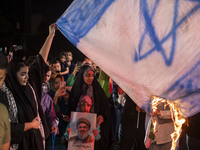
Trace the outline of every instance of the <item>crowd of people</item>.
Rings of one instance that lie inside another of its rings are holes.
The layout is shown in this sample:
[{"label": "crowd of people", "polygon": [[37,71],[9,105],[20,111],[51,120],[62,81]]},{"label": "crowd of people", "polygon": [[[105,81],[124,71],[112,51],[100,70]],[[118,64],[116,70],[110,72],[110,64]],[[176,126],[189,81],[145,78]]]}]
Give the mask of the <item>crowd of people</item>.
[{"label": "crowd of people", "polygon": [[[107,75],[90,60],[86,57],[83,62],[73,63],[73,55],[71,51],[64,51],[51,60],[47,60],[50,49],[57,27],[53,24],[49,26],[49,33],[42,47],[37,55],[27,58],[20,52],[15,52],[12,57],[6,57],[4,53],[0,53],[0,146],[0,150],[18,150],[42,150],[46,149],[48,150],[55,149],[64,150],[68,148],[68,141],[75,140],[79,140],[79,142],[88,141],[94,141],[94,150],[144,150],[148,149],[153,150],[168,150],[171,146],[171,141],[170,134],[174,131],[173,122],[168,107],[160,106],[160,112],[154,113],[152,118],[157,118],[160,125],[158,125],[156,131],[152,132],[152,126],[150,122],[148,135],[147,132],[147,123],[146,118],[150,115],[136,105],[131,98]],[[189,126],[185,126],[178,148],[180,150],[188,149],[191,150],[197,150],[200,139],[198,127],[200,121],[199,114],[187,119]],[[96,120],[96,127],[93,131],[93,137],[84,134],[91,128],[91,124],[86,118],[80,118],[77,122],[77,129],[81,131],[85,129],[86,131],[79,134],[75,137],[68,138],[71,132],[71,112],[95,113],[97,115]],[[183,140],[185,136],[190,140]],[[147,143],[145,139],[150,139]],[[182,145],[186,144],[187,148]],[[166,117],[166,112],[169,115]]]}]

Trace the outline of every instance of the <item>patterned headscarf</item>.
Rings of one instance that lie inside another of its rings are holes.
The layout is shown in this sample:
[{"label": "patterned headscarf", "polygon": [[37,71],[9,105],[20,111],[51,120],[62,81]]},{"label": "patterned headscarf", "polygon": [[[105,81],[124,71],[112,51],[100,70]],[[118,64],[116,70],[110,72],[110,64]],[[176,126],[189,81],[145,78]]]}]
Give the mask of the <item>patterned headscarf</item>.
[{"label": "patterned headscarf", "polygon": [[80,110],[81,107],[81,104],[86,103],[90,105],[91,106],[92,106],[92,102],[91,98],[87,95],[82,95],[79,100],[78,105],[76,109],[76,111],[80,112],[81,108]]}]

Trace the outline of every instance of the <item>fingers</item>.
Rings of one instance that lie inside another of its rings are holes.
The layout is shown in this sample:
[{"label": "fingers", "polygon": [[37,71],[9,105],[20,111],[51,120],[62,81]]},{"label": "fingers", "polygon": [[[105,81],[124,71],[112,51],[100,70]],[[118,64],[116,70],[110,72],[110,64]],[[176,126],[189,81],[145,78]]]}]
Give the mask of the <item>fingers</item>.
[{"label": "fingers", "polygon": [[97,118],[97,126],[98,128],[100,124],[98,123],[100,123],[99,116]]},{"label": "fingers", "polygon": [[70,118],[66,115],[62,115],[63,119],[65,122],[69,122],[70,120]]},{"label": "fingers", "polygon": [[52,126],[52,133],[58,134],[57,133],[57,128],[54,126]]},{"label": "fingers", "polygon": [[39,121],[39,117],[38,116],[34,118],[33,121]]},{"label": "fingers", "polygon": [[32,120],[32,126],[34,129],[38,129],[39,127],[40,121],[38,116]]},{"label": "fingers", "polygon": [[59,92],[60,96],[64,95],[66,93],[66,89],[64,88],[60,89]]},{"label": "fingers", "polygon": [[54,35],[55,33],[56,28],[55,23],[54,23],[50,25],[49,28],[49,35]]},{"label": "fingers", "polygon": [[66,93],[66,89],[65,88],[61,88],[57,90],[55,96],[59,96],[58,97],[62,96]]},{"label": "fingers", "polygon": [[51,24],[49,27],[49,31],[55,30],[55,24]]},{"label": "fingers", "polygon": [[99,127],[102,122],[99,121],[97,124],[97,127]]},{"label": "fingers", "polygon": [[97,126],[98,128],[100,124],[98,120],[97,122]]},{"label": "fingers", "polygon": [[60,82],[60,88],[58,89],[59,93],[59,96],[61,96],[65,94],[66,92],[66,82]]},{"label": "fingers", "polygon": [[68,128],[67,130],[68,136],[70,134],[72,129],[70,128]]},{"label": "fingers", "polygon": [[99,126],[104,120],[102,116],[100,114],[97,118],[97,127],[99,127]]},{"label": "fingers", "polygon": [[56,24],[57,23],[54,23],[55,29],[56,30],[58,30],[58,28]]},{"label": "fingers", "polygon": [[[66,86],[66,90],[71,91],[72,87],[73,86]],[[68,93],[68,95],[69,95],[69,94]]]},{"label": "fingers", "polygon": [[95,136],[99,133],[98,132],[95,128],[93,131],[94,136]]}]

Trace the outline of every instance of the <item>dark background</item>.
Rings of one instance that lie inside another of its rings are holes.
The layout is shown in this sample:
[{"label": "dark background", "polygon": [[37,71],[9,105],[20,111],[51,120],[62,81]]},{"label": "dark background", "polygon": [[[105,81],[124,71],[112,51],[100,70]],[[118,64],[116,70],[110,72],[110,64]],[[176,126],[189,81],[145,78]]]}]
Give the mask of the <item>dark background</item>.
[{"label": "dark background", "polygon": [[[12,45],[16,44],[17,45],[22,45],[27,55],[27,56],[36,55],[39,51],[48,35],[48,29],[49,25],[55,22],[64,12],[72,2],[74,0],[7,0],[5,1],[1,1],[0,8],[0,47],[4,52],[8,53]],[[49,59],[51,59],[58,55],[61,51],[69,50],[72,51],[73,55],[74,62],[79,61],[83,61],[84,55],[63,36],[60,31],[56,31],[56,34],[53,41],[49,55]]]}]

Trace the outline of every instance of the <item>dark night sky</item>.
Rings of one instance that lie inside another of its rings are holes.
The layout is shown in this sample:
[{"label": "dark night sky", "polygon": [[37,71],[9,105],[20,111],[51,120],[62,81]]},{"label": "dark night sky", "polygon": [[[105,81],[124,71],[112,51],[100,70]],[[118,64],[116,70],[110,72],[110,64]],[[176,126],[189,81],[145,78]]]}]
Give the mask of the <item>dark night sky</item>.
[{"label": "dark night sky", "polygon": [[[64,12],[73,0],[18,0],[20,1],[12,0],[7,0],[1,3],[0,10],[0,48],[6,48],[10,49],[11,45],[15,44],[19,45],[23,45],[28,56],[37,54],[39,51],[48,34],[48,26],[56,21]],[[49,58],[52,58],[57,55],[62,51],[67,50],[72,50],[74,57],[74,61],[83,60],[83,54],[75,47],[58,31],[57,31],[50,51]]]}]

